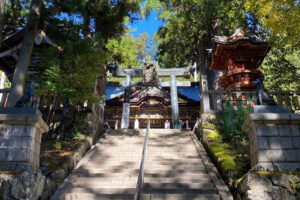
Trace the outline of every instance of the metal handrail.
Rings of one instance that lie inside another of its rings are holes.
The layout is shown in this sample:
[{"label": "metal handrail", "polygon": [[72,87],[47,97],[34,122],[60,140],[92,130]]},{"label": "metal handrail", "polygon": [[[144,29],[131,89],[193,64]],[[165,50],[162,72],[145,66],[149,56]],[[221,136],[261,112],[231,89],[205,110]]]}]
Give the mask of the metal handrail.
[{"label": "metal handrail", "polygon": [[137,184],[134,199],[135,200],[139,200],[140,196],[140,191],[144,183],[144,175],[145,163],[147,151],[148,140],[149,136],[150,124],[150,114],[148,114],[148,120],[146,132],[144,144],[143,150],[142,157],[140,165],[139,174],[137,182]]}]

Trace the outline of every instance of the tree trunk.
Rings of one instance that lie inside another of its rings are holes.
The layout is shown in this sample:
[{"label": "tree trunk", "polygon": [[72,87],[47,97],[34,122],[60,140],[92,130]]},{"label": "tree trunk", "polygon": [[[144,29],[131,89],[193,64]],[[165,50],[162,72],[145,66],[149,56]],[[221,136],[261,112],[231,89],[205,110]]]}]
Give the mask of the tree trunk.
[{"label": "tree trunk", "polygon": [[24,37],[22,43],[22,45],[15,70],[13,78],[9,97],[7,107],[13,107],[18,100],[23,94],[24,91],[25,79],[31,59],[32,49],[33,51],[34,40],[38,30],[38,24],[42,2],[42,0],[32,0],[31,5],[30,12],[28,17],[28,21],[26,27]]},{"label": "tree trunk", "polygon": [[65,129],[66,121],[66,117],[68,106],[68,101],[63,104],[62,118],[61,125],[62,123],[61,128],[59,139],[59,141],[63,141],[65,138]]},{"label": "tree trunk", "polygon": [[4,18],[5,4],[5,0],[0,0],[0,49],[2,45],[3,36],[2,31],[3,33],[3,24]]}]

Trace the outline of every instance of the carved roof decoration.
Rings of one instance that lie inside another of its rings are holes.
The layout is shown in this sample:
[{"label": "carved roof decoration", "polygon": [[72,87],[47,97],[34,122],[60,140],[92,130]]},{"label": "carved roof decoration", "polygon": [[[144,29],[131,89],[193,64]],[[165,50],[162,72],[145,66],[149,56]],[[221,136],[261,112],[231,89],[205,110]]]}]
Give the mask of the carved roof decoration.
[{"label": "carved roof decoration", "polygon": [[252,35],[245,35],[241,29],[237,29],[235,33],[229,37],[225,36],[215,36],[213,40],[212,61],[210,67],[211,70],[225,70],[227,64],[230,58],[236,62],[240,62],[251,61],[251,66],[248,68],[257,68],[262,62],[264,58],[270,49],[270,45],[266,41],[262,40],[256,36]]}]

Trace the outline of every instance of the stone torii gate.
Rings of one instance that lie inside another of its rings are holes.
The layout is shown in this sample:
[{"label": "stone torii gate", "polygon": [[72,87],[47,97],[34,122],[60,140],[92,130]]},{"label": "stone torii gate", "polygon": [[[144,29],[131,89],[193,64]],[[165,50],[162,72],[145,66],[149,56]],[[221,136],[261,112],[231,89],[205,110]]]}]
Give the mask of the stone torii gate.
[{"label": "stone torii gate", "polygon": [[[153,64],[145,65],[142,69],[124,69],[117,67],[109,67],[109,71],[116,77],[126,77],[126,82],[121,86],[125,87],[123,108],[122,115],[121,128],[125,129],[129,128],[130,104],[130,99],[132,82],[131,79],[133,77],[143,77],[143,86],[151,86],[166,87],[170,87],[171,96],[172,114],[173,129],[181,129],[180,125],[179,110],[178,101],[177,86],[185,87],[189,87],[191,85],[190,81],[176,81],[176,77],[188,77],[192,73],[195,77],[196,71],[196,67],[194,66],[180,68],[164,69],[159,69]],[[170,77],[170,82],[159,82],[158,77]]]}]

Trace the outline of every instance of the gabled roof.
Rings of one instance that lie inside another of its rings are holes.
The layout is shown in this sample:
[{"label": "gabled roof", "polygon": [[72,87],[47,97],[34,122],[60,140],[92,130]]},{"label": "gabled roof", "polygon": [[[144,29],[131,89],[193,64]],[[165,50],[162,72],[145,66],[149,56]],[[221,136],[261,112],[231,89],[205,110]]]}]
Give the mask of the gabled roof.
[{"label": "gabled roof", "polygon": [[[0,51],[0,70],[4,71],[9,79],[12,80],[12,78],[16,64],[17,64],[18,57],[22,45],[22,41],[25,33],[25,27],[24,27],[2,41],[2,43]],[[52,45],[56,47],[61,51],[61,47],[57,46],[46,34],[43,30],[40,30],[36,36],[34,42],[35,46],[38,46],[44,44],[48,45]],[[31,62],[29,66],[28,74],[35,74],[37,66],[39,61],[39,57],[32,55]]]},{"label": "gabled roof", "polygon": [[124,94],[125,88],[121,87],[106,87],[106,96],[105,100],[108,101],[115,98],[120,96]]},{"label": "gabled roof", "polygon": [[200,103],[200,90],[199,86],[192,86],[190,87],[178,87],[177,89],[179,94],[180,94],[188,98],[189,99],[191,99],[195,101],[199,101]]},{"label": "gabled roof", "polygon": [[[178,95],[188,100],[189,99],[193,101],[200,102],[200,91],[199,86],[192,86],[190,87],[177,87]],[[117,87],[107,86],[106,89],[106,96],[105,100],[108,101],[109,101],[116,98],[121,98],[124,94],[125,88],[121,87]],[[151,90],[150,93],[159,90],[164,90],[162,89],[155,88]],[[146,89],[147,91],[147,88],[143,88],[141,92],[142,94]]]}]

